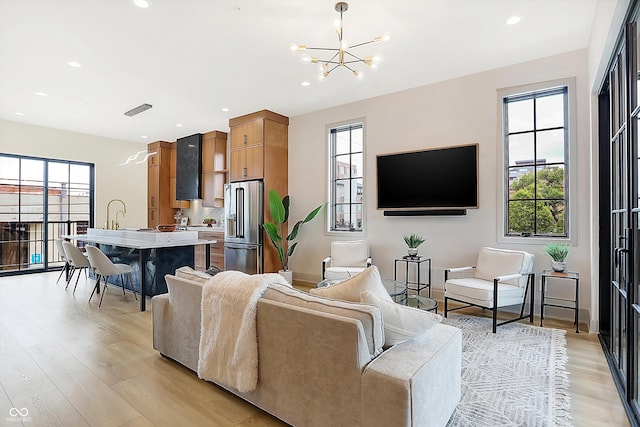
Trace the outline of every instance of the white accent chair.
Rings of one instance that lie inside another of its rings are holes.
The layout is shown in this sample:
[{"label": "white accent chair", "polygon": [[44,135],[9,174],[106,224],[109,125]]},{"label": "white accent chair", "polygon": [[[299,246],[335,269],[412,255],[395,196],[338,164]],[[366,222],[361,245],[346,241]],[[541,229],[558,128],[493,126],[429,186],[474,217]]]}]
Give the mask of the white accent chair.
[{"label": "white accent chair", "polygon": [[322,279],[330,279],[337,280],[346,279],[363,271],[368,267],[372,265],[372,261],[369,255],[369,247],[367,241],[363,240],[355,241],[335,241],[331,243],[331,255],[322,261]]},{"label": "white accent chair", "polygon": [[[493,333],[496,333],[497,326],[527,318],[533,324],[535,274],[533,273],[534,255],[523,251],[507,250],[484,247],[480,249],[476,266],[453,268],[445,268],[445,293],[444,298],[446,318],[449,311],[475,306],[492,310],[493,314]],[[520,316],[500,323],[497,322],[497,308],[521,304]],[[452,309],[447,308],[449,299],[466,304],[465,306]],[[530,306],[528,315],[523,315],[526,296],[530,291]],[[463,277],[453,278],[449,276],[453,273],[462,274]],[[474,273],[472,277],[465,277],[467,271]]]},{"label": "white accent chair", "polygon": [[[90,263],[88,259],[75,245],[68,241],[64,241],[62,244],[67,260],[67,261],[72,269],[71,274],[69,277],[71,279],[73,275],[76,270],[78,271],[74,288],[73,293],[75,293],[80,275],[80,271],[85,270],[85,280],[87,277],[87,269],[91,267]],[[67,287],[68,287],[70,280],[67,283]]]},{"label": "white accent chair", "polygon": [[138,300],[134,289],[133,288],[133,281],[131,275],[133,268],[126,264],[115,264],[97,247],[89,245],[86,248],[90,263],[96,274],[96,284],[89,299],[89,303],[97,289],[99,292],[100,283],[100,279],[104,277],[104,285],[99,304],[100,307],[107,289],[107,285],[108,277],[113,276],[120,276],[123,294],[125,297],[124,274],[129,275],[129,281],[132,286],[135,299]]},{"label": "white accent chair", "polygon": [[[65,264],[61,271],[57,280],[56,283],[57,284],[62,276],[70,267],[69,262],[66,256],[63,245],[63,240],[61,239],[55,239],[54,242],[56,250],[60,259],[65,262]],[[71,278],[70,275],[67,281],[67,287]]]}]

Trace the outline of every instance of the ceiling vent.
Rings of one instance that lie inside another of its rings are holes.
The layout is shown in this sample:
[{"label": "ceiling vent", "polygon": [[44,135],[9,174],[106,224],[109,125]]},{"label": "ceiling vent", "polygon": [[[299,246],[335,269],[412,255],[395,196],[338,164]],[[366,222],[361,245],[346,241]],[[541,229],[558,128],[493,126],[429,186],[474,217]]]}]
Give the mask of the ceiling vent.
[{"label": "ceiling vent", "polygon": [[132,117],[149,109],[153,107],[151,106],[153,105],[145,103],[138,106],[124,113],[125,117],[126,116]]}]

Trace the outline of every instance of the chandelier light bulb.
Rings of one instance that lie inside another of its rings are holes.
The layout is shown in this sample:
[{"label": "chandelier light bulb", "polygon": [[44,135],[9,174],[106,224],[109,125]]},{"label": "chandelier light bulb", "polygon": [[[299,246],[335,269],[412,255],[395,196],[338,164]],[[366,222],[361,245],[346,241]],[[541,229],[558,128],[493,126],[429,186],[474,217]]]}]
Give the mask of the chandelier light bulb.
[{"label": "chandelier light bulb", "polygon": [[307,54],[303,54],[301,57],[301,62],[305,64],[308,64],[312,62],[312,60],[311,56]]},{"label": "chandelier light bulb", "polygon": [[335,19],[333,23],[334,27],[339,31],[342,27],[342,21],[339,19]]},{"label": "chandelier light bulb", "polygon": [[377,53],[372,57],[373,64],[374,63],[378,64],[383,61],[383,56],[381,54]]},{"label": "chandelier light bulb", "polygon": [[345,51],[347,50],[349,46],[349,42],[347,40],[343,39],[340,43],[340,50]]},{"label": "chandelier light bulb", "polygon": [[358,70],[354,70],[353,72],[356,77],[358,80],[362,80],[364,78],[364,74],[363,72]]}]

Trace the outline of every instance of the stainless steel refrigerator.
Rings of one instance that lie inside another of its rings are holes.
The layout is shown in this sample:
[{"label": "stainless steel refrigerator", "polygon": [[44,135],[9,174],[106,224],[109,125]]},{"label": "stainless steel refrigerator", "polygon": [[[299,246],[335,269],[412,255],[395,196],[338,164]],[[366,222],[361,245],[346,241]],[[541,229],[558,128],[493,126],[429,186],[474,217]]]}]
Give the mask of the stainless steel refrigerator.
[{"label": "stainless steel refrigerator", "polygon": [[263,273],[263,267],[263,185],[263,181],[247,181],[227,184],[224,190],[225,200],[224,205],[226,226],[225,227],[225,237],[224,250],[225,270],[233,270],[242,271],[248,274]]}]

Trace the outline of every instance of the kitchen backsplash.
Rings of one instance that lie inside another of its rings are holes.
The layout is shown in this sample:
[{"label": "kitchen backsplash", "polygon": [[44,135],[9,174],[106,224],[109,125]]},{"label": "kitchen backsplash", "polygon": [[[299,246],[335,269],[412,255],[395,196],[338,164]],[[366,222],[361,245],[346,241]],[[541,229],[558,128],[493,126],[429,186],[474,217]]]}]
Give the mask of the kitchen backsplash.
[{"label": "kitchen backsplash", "polygon": [[190,208],[186,209],[182,209],[182,217],[187,216],[189,219],[188,225],[197,225],[201,224],[205,218],[214,218],[217,226],[223,226],[224,208],[219,208],[203,207],[200,199],[190,200]]}]

